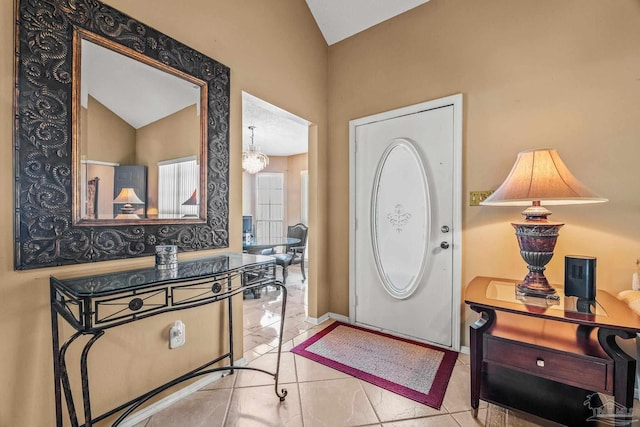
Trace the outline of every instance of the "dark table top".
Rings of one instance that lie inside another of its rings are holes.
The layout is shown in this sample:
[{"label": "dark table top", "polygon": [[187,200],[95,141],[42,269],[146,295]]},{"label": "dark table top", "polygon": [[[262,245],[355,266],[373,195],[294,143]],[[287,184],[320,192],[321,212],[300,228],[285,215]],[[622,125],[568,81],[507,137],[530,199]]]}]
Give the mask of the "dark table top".
[{"label": "dark table top", "polygon": [[111,294],[127,290],[140,289],[168,282],[186,281],[198,278],[205,278],[224,273],[237,271],[247,266],[265,263],[272,263],[274,259],[270,256],[254,255],[239,253],[225,253],[217,255],[178,262],[178,268],[171,270],[162,270],[152,267],[73,278],[63,279],[51,276],[52,283],[63,288],[72,295],[79,297],[94,297]]},{"label": "dark table top", "polygon": [[597,290],[595,302],[564,295],[564,289],[560,286],[553,286],[560,300],[556,301],[543,298],[516,296],[515,287],[519,280],[480,276],[475,278],[470,282],[465,291],[465,303],[473,306],[546,319],[597,327],[608,327],[614,329],[621,329],[640,333],[640,316],[636,315],[626,304],[604,290]]},{"label": "dark table top", "polygon": [[279,246],[283,246],[294,245],[301,242],[301,240],[296,238],[286,237],[275,237],[267,239],[260,239],[254,237],[248,242],[243,239],[243,250],[253,251],[257,251],[265,249],[273,248]]}]

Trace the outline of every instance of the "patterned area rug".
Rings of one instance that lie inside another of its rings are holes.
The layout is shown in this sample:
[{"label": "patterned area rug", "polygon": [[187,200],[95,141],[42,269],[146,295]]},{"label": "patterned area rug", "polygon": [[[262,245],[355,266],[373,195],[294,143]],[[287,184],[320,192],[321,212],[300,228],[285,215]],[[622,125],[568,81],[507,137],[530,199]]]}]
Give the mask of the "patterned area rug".
[{"label": "patterned area rug", "polygon": [[441,406],[444,396],[457,356],[456,352],[438,348],[425,344],[354,326],[337,322],[290,350],[295,353],[403,396],[437,409]]}]

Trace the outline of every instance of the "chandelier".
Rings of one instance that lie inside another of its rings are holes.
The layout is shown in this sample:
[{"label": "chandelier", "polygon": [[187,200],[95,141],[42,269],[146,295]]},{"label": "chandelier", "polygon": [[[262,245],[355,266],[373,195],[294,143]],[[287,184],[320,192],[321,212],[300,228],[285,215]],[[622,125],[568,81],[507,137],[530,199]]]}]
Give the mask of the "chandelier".
[{"label": "chandelier", "polygon": [[251,174],[255,174],[265,168],[269,163],[269,158],[263,153],[258,150],[254,144],[254,132],[255,126],[251,126],[247,127],[251,130],[251,142],[247,151],[243,151],[242,158],[242,166],[244,170]]}]

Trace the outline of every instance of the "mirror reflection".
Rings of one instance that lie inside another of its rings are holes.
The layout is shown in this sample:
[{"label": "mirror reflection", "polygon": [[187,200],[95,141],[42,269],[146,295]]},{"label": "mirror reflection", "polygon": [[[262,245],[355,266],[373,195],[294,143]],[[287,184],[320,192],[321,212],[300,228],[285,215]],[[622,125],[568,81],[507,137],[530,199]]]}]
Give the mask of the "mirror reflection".
[{"label": "mirror reflection", "polygon": [[80,82],[76,90],[76,101],[79,118],[75,137],[78,147],[79,171],[77,181],[79,196],[74,199],[79,206],[74,206],[77,222],[92,225],[97,221],[134,222],[153,220],[168,222],[188,220],[206,220],[205,207],[201,200],[201,189],[205,189],[206,137],[206,86],[204,82],[178,72],[162,64],[150,64],[134,51],[83,32],[78,35],[76,49],[79,53]]}]

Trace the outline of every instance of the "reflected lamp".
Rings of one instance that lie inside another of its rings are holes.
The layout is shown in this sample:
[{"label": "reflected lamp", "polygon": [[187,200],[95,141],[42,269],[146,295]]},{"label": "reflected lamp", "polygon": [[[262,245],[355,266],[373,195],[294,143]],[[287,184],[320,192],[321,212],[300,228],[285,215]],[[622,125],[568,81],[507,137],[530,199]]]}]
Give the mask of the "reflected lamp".
[{"label": "reflected lamp", "polygon": [[517,286],[517,291],[525,295],[545,297],[555,293],[555,289],[550,286],[544,274],[545,266],[552,258],[559,230],[564,224],[546,219],[552,213],[542,205],[561,205],[595,203],[609,201],[586,188],[568,169],[554,149],[536,149],[520,152],[517,156],[516,162],[506,179],[494,193],[479,204],[491,206],[528,206],[521,214],[526,218],[522,221],[512,223],[518,242],[521,256],[527,264],[529,272]]},{"label": "reflected lamp", "polygon": [[[197,190],[195,190],[192,194],[186,201],[181,204],[184,206],[198,206],[199,204],[197,198]],[[184,217],[197,217],[197,214],[193,213],[188,213],[183,216]]]},{"label": "reflected lamp", "polygon": [[131,204],[144,204],[144,202],[138,197],[133,188],[129,187],[124,187],[120,192],[116,198],[113,201],[114,204],[124,204],[121,208],[121,213],[116,216],[116,219],[139,219],[138,215],[134,213],[135,209]]}]

